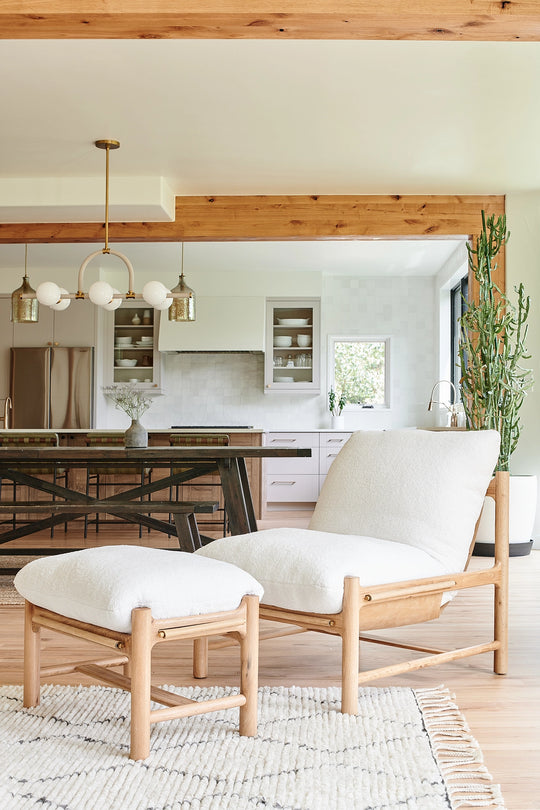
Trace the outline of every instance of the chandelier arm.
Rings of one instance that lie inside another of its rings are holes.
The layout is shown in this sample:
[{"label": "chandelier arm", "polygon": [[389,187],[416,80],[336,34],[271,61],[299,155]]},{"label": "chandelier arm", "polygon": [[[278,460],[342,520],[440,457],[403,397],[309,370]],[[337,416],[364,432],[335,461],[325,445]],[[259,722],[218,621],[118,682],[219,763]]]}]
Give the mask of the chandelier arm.
[{"label": "chandelier arm", "polygon": [[[83,293],[84,279],[84,274],[89,263],[97,256],[106,253],[114,255],[121,259],[124,263],[128,271],[128,291],[126,295],[127,298],[134,298],[135,294],[133,290],[134,284],[134,269],[129,259],[121,252],[111,249],[107,250],[103,249],[91,253],[82,263],[79,270],[78,279],[78,289],[75,298],[86,298],[84,291]],[[117,294],[115,297],[119,297]]]}]

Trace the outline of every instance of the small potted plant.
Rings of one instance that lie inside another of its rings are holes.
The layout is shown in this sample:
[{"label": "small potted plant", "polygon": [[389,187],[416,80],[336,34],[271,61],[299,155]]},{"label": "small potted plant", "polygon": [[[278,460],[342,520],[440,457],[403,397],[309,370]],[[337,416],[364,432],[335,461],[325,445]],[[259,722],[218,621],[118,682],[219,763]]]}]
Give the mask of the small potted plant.
[{"label": "small potted plant", "polygon": [[143,414],[150,408],[151,402],[151,398],[143,392],[130,385],[115,385],[109,386],[103,389],[105,395],[111,399],[117,408],[124,411],[131,419],[131,425],[124,434],[126,447],[147,447],[148,443],[148,435],[147,431],[139,421]]},{"label": "small potted plant", "polygon": [[[515,289],[516,297],[515,305],[492,281],[492,273],[496,266],[496,256],[509,238],[505,216],[486,218],[482,211],[482,229],[474,247],[468,246],[469,267],[478,285],[478,298],[467,303],[467,308],[460,320],[461,331],[459,349],[462,401],[468,429],[497,429],[501,436],[500,453],[496,470],[509,471],[511,457],[519,440],[521,428],[519,413],[527,393],[533,383],[531,370],[523,366],[523,362],[531,358],[525,346],[530,302],[521,282]],[[513,557],[528,552],[532,544],[530,540],[536,509],[537,485],[535,476],[510,476],[510,552]],[[492,555],[493,520],[488,499],[478,530],[475,554]]]},{"label": "small potted plant", "polygon": [[331,387],[328,393],[328,404],[330,413],[332,417],[332,427],[335,429],[344,429],[344,416],[342,412],[346,404],[346,399],[343,393],[337,394],[332,387]]}]

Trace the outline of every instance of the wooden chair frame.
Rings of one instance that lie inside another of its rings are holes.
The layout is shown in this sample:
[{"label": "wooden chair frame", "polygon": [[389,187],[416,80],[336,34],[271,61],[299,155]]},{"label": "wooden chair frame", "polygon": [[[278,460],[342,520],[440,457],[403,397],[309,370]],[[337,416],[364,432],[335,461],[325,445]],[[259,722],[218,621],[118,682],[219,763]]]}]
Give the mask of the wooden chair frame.
[{"label": "wooden chair frame", "polygon": [[[131,692],[131,729],[130,758],[134,760],[146,759],[150,752],[150,730],[153,723],[236,707],[240,707],[239,734],[253,737],[257,731],[258,645],[258,597],[245,595],[238,609],[211,614],[155,620],[146,606],[132,610],[132,633],[122,633],[69,618],[25,601],[24,658],[24,707],[31,707],[40,704],[40,678],[75,672],[82,673],[112,686]],[[151,685],[151,655],[154,644],[181,639],[195,639],[195,650],[205,650],[206,637],[218,634],[226,634],[240,644],[240,694],[202,701],[195,701]],[[41,627],[94,642],[121,651],[125,654],[94,661],[87,661],[40,667],[40,635]],[[150,710],[151,701],[163,704],[164,708]],[[119,665],[123,666],[123,674],[108,669]]]},{"label": "wooden chair frame", "polygon": [[[432,578],[424,578],[370,587],[362,586],[358,577],[345,577],[344,582],[344,596],[341,613],[325,614],[301,612],[264,604],[260,605],[260,618],[295,626],[285,629],[273,629],[261,635],[261,640],[312,631],[341,636],[342,642],[342,713],[358,714],[358,686],[367,682],[490,651],[494,651],[494,671],[498,674],[507,674],[508,624],[508,561],[509,557],[508,516],[508,472],[497,472],[485,494],[495,499],[495,560],[491,568],[475,572],[466,571]],[[437,618],[441,612],[441,598],[444,593],[475,587],[481,585],[494,585],[494,627],[493,640],[480,644],[448,651],[363,635],[362,631],[409,625]],[[359,640],[427,653],[425,657],[359,673]],[[217,649],[230,645],[228,640],[209,642],[208,649]],[[207,664],[206,660],[199,660],[199,677],[205,677]],[[474,544],[474,537],[470,545],[469,561]]]}]

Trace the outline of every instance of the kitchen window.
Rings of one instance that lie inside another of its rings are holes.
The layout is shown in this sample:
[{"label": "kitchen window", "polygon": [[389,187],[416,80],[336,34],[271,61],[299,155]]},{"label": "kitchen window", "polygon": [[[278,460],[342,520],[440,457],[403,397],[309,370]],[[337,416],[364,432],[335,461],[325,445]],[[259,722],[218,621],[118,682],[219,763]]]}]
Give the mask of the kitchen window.
[{"label": "kitchen window", "polygon": [[330,363],[329,386],[346,397],[347,409],[368,408],[388,408],[390,404],[389,399],[390,386],[389,382],[390,364],[390,337],[360,337],[332,336],[329,343],[329,359]]},{"label": "kitchen window", "polygon": [[450,357],[451,381],[455,386],[457,392],[460,392],[460,387],[461,369],[459,355],[460,329],[460,324],[459,320],[465,312],[467,308],[468,288],[468,277],[464,276],[452,289],[450,293]]}]

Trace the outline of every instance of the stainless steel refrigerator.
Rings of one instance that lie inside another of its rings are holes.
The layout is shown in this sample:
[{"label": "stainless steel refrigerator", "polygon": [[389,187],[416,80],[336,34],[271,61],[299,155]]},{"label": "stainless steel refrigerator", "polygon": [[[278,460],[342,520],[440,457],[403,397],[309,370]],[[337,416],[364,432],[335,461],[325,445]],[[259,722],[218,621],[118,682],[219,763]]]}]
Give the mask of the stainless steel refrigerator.
[{"label": "stainless steel refrigerator", "polygon": [[93,427],[93,413],[94,351],[92,347],[19,347],[11,349],[11,370],[10,385],[13,408],[12,429],[68,429]]}]

